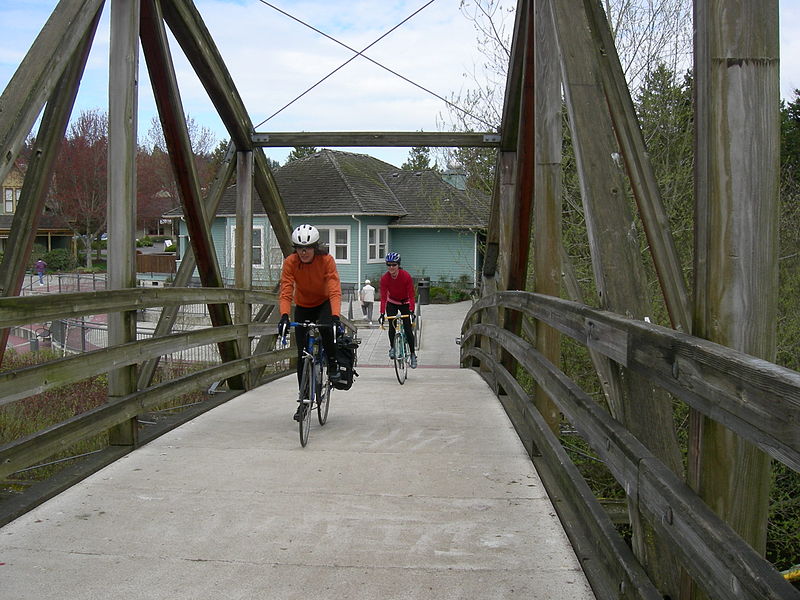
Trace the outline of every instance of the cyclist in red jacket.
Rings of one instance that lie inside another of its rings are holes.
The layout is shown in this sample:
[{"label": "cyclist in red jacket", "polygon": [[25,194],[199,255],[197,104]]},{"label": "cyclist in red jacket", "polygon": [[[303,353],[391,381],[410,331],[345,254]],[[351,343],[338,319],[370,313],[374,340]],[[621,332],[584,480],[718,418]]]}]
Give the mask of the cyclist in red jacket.
[{"label": "cyclist in red jacket", "polygon": [[[399,313],[405,315],[413,315],[415,307],[415,292],[412,278],[408,272],[400,267],[401,258],[398,252],[389,252],[385,258],[387,272],[380,278],[380,311],[379,322],[383,325],[386,315],[393,316]],[[417,368],[417,358],[415,352],[414,334],[410,317],[409,319],[402,319],[405,332],[411,351],[410,368]],[[394,359],[394,327],[388,327],[390,347],[389,354],[390,358]]]}]

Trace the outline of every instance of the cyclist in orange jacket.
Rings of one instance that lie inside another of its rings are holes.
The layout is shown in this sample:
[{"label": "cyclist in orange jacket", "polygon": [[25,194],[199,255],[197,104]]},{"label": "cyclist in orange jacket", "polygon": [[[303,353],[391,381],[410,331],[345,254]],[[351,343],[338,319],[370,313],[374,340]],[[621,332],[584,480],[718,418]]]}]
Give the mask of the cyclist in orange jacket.
[{"label": "cyclist in orange jacket", "polygon": [[[415,307],[415,294],[413,280],[408,272],[400,268],[401,256],[396,252],[389,252],[385,258],[387,271],[380,279],[380,312],[379,321],[382,326],[387,315],[394,316],[400,313],[406,315],[413,315]],[[402,319],[405,332],[411,351],[410,368],[417,368],[417,359],[415,351],[414,333],[410,317],[409,319]],[[389,354],[390,358],[394,359],[394,338],[395,334],[394,327],[388,327],[390,347]]]},{"label": "cyclist in orange jacket", "polygon": [[[294,229],[291,238],[296,251],[284,259],[282,269],[279,296],[279,307],[281,318],[278,327],[279,336],[284,337],[288,332],[290,325],[289,313],[293,302],[295,305],[294,322],[310,321],[319,324],[331,324],[338,330],[340,326],[341,296],[341,285],[334,258],[319,243],[319,231],[311,225],[303,224]],[[325,326],[320,328],[322,342],[328,361],[328,367],[332,379],[340,378],[335,357],[335,341],[333,328]],[[295,326],[295,337],[298,359],[302,359],[303,351],[306,347],[308,332],[306,327]],[[302,419],[302,409],[304,405],[300,404],[294,417],[296,421]],[[297,375],[299,384],[303,373],[298,369]],[[299,366],[303,362],[298,360]]]}]

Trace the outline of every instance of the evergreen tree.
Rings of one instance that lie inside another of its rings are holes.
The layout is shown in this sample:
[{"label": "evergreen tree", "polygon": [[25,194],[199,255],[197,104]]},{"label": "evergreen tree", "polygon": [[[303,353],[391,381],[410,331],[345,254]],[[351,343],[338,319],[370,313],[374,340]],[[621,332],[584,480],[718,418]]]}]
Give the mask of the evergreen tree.
[{"label": "evergreen tree", "polygon": [[[400,167],[404,170],[417,171],[431,170],[430,161],[430,150],[428,147],[420,146],[418,147],[412,147],[409,153],[408,160]],[[435,164],[433,168],[435,169]]]},{"label": "evergreen tree", "polygon": [[783,100],[781,103],[781,163],[784,168],[790,168],[796,173],[800,163],[800,89],[795,89],[793,99],[787,105]]},{"label": "evergreen tree", "polygon": [[312,146],[295,146],[287,157],[285,165],[294,160],[305,158],[313,155],[318,152],[318,149]]}]

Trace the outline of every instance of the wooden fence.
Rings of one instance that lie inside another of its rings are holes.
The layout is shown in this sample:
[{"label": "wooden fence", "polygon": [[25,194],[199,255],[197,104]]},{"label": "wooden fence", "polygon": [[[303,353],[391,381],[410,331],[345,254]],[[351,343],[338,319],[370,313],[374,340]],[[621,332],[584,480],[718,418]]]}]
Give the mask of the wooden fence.
[{"label": "wooden fence", "polygon": [[726,524],[674,473],[665,467],[648,449],[573,381],[540,354],[531,343],[497,326],[497,309],[509,310],[540,320],[592,350],[644,376],[696,410],[721,423],[794,470],[800,470],[800,373],[691,336],[549,296],[524,292],[503,292],[482,298],[469,312],[462,333],[462,360],[472,364],[496,390],[538,470],[598,598],[662,598],[573,463],[530,400],[528,393],[501,364],[501,352],[509,352],[555,402],[561,412],[593,449],[626,492],[631,509],[640,511],[679,558],[684,569],[711,599],[799,599],[800,593]]},{"label": "wooden fence", "polygon": [[[150,439],[241,393],[244,389],[227,389],[220,382],[244,380],[253,387],[289,372],[295,349],[275,349],[276,327],[267,309],[275,305],[276,295],[272,293],[222,288],[135,288],[120,290],[37,296],[0,298],[0,328],[9,328],[35,322],[56,321],[117,312],[202,304],[229,304],[250,305],[264,320],[176,332],[65,357],[25,368],[0,373],[0,407],[58,387],[131,365],[143,365],[163,357],[181,357],[189,349],[236,340],[241,348],[248,348],[239,359],[205,365],[191,373],[140,389],[124,397],[110,398],[105,404],[28,436],[0,446],[0,480],[49,458],[74,444],[106,432],[184,394],[213,387],[218,391],[211,400],[182,414],[146,436]],[[67,473],[33,488],[21,498],[0,503],[0,524],[4,524],[131,450],[134,446],[111,446]],[[263,375],[267,366],[272,366],[269,375]],[[346,327],[352,324],[343,318]]]}]

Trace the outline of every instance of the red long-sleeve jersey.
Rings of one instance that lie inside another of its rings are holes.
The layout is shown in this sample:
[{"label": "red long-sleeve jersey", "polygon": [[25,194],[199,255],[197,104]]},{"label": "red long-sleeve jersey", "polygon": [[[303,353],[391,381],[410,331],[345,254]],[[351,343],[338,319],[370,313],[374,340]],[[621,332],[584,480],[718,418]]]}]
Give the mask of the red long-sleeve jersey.
[{"label": "red long-sleeve jersey", "polygon": [[409,273],[402,268],[398,268],[398,273],[396,278],[392,278],[391,274],[387,272],[380,278],[380,313],[385,313],[387,301],[396,304],[408,304],[411,312],[413,313],[415,308],[415,294],[413,280]]}]

